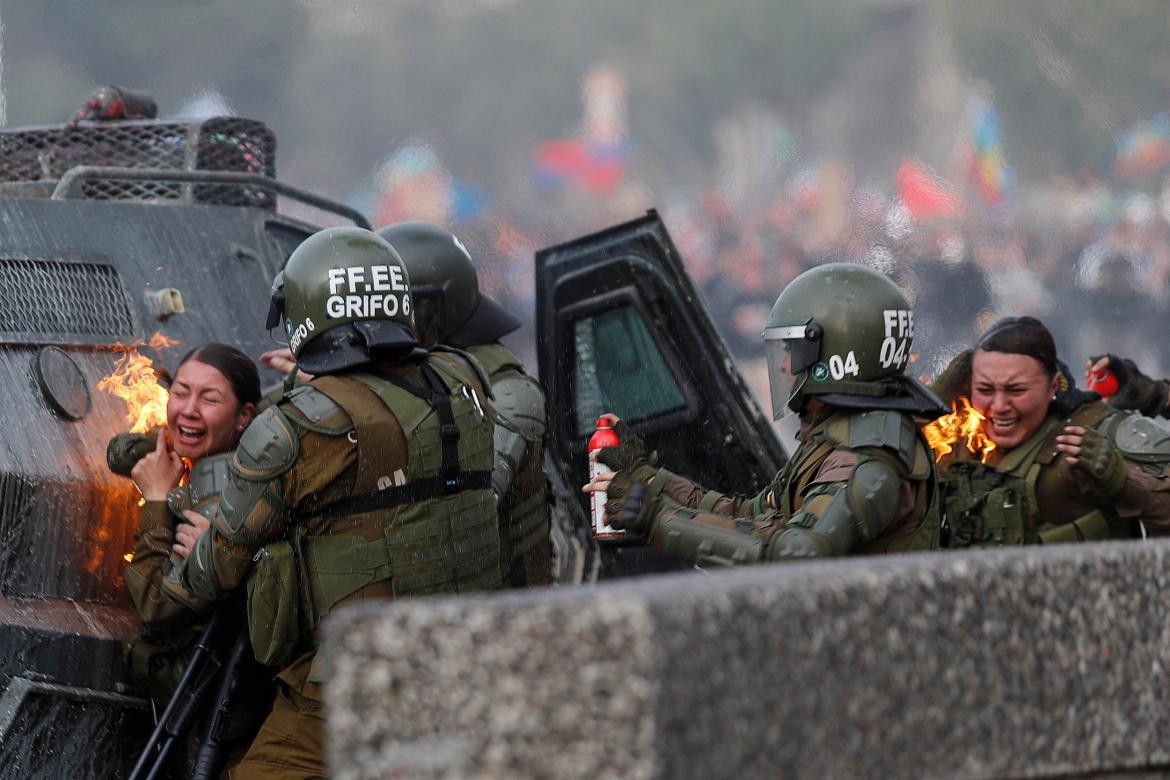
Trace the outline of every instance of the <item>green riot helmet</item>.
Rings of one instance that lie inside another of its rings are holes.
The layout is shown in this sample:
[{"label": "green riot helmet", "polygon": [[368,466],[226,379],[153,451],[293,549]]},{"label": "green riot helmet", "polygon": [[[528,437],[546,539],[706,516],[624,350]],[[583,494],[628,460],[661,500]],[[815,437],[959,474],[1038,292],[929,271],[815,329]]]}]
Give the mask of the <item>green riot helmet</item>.
[{"label": "green riot helmet", "polygon": [[489,298],[480,293],[476,270],[469,253],[458,237],[443,228],[423,222],[400,222],[382,228],[377,232],[398,251],[409,273],[414,299],[417,307],[416,318],[424,342],[429,346],[440,342],[459,347],[471,346],[493,342],[521,326],[520,321]]},{"label": "green riot helmet", "polygon": [[814,268],[797,276],[782,292],[773,306],[764,334],[774,416],[779,419],[788,409],[800,412],[809,396],[820,396],[824,402],[846,406],[896,407],[902,404],[883,403],[882,398],[901,395],[904,383],[889,380],[901,376],[910,359],[914,317],[907,299],[894,283],[878,272],[857,264],[833,263]]},{"label": "green riot helmet", "polygon": [[289,345],[301,369],[313,374],[328,374],[370,361],[377,354],[407,353],[417,346],[411,288],[407,270],[395,249],[373,231],[352,227],[322,229],[302,242],[289,258],[283,270],[274,279],[268,327],[273,328],[282,318]]}]

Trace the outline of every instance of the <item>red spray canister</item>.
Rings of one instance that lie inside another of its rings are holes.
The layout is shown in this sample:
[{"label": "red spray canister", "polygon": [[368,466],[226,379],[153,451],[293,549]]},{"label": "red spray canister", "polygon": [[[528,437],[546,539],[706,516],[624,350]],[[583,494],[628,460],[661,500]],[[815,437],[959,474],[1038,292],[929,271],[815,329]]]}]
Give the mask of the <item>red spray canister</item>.
[{"label": "red spray canister", "polygon": [[[606,447],[619,446],[620,440],[607,418],[602,417],[597,420],[597,428],[588,441],[589,459],[589,473],[591,481],[599,476],[608,476],[614,473],[609,467],[598,462],[593,455],[596,451]],[[592,536],[598,539],[622,539],[625,535],[624,531],[614,529],[605,522],[605,507],[607,496],[605,492],[594,492],[589,495],[591,502]]]},{"label": "red spray canister", "polygon": [[1107,398],[1116,395],[1119,389],[1119,383],[1115,375],[1107,368],[1089,375],[1087,382],[1088,389],[1099,394],[1103,397]]}]

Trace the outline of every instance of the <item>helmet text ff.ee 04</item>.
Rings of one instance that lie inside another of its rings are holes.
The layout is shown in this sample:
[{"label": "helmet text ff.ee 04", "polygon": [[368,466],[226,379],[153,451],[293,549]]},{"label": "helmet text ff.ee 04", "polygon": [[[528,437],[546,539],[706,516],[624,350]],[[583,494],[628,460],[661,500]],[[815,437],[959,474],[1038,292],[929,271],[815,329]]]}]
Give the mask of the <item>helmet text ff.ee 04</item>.
[{"label": "helmet text ff.ee 04", "polygon": [[902,374],[909,361],[913,332],[913,315],[907,299],[893,282],[874,270],[857,264],[833,263],[810,269],[791,281],[776,300],[763,333],[765,343],[774,418],[778,418],[789,410],[800,412],[809,396],[832,396],[824,401],[847,397],[880,397],[888,393],[881,380]]},{"label": "helmet text ff.ee 04", "polygon": [[375,355],[406,352],[418,345],[414,330],[414,305],[408,272],[395,249],[375,233],[356,227],[324,228],[306,239],[294,251],[274,281],[267,327],[272,328],[283,319],[287,341],[301,369],[313,374],[328,374],[370,361]]}]

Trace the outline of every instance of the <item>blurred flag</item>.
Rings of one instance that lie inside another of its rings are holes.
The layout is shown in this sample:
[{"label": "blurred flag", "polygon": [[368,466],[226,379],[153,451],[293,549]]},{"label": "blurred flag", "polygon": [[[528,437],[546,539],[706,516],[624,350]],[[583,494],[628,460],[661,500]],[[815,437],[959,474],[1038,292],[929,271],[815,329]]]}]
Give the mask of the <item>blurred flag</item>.
[{"label": "blurred flag", "polygon": [[537,146],[534,154],[536,165],[536,182],[542,188],[571,187],[588,193],[601,194],[613,191],[624,177],[628,156],[628,147],[624,142],[608,144],[592,144],[580,139],[557,139],[544,142]]},{"label": "blurred flag", "polygon": [[1117,175],[1127,177],[1156,172],[1170,165],[1170,112],[1161,112],[1150,119],[1134,125],[1119,135],[1115,141],[1116,151],[1113,168]]},{"label": "blurred flag", "polygon": [[539,144],[534,151],[537,186],[547,189],[568,187],[592,194],[612,193],[623,180],[629,156],[626,115],[627,87],[625,78],[617,69],[606,65],[598,65],[588,70],[582,81],[583,118],[581,135],[576,138],[552,139]]},{"label": "blurred flag", "polygon": [[895,176],[898,198],[914,220],[923,221],[938,218],[949,218],[958,216],[961,211],[961,201],[952,190],[915,158],[908,156],[903,158]]},{"label": "blurred flag", "polygon": [[435,151],[424,141],[412,141],[396,149],[381,162],[373,172],[366,186],[349,198],[352,205],[373,216],[374,225],[383,225],[405,220],[417,220],[440,224],[464,221],[475,217],[486,207],[487,197],[483,189],[469,182],[455,178],[443,165]]},{"label": "blurred flag", "polygon": [[966,163],[969,179],[983,201],[991,206],[1000,206],[1004,204],[1006,193],[1010,186],[1012,175],[1009,167],[1006,163],[1003,145],[1003,137],[998,114],[992,101],[983,95],[974,95],[969,102],[967,111],[969,135],[964,144]]}]

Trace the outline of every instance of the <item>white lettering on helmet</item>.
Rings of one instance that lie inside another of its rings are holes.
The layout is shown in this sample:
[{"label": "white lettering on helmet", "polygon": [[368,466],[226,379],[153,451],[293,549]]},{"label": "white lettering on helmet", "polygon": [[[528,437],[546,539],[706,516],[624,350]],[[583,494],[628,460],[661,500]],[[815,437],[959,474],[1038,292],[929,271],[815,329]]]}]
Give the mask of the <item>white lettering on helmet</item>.
[{"label": "white lettering on helmet", "polygon": [[329,283],[329,290],[331,295],[336,295],[345,278],[345,268],[332,268],[328,270]]},{"label": "white lettering on helmet", "polygon": [[410,311],[409,295],[352,294],[344,296],[337,295],[327,298],[325,304],[327,316],[332,319],[362,319],[393,318],[401,312],[408,316]]},{"label": "white lettering on helmet", "polygon": [[391,281],[391,289],[395,291],[409,291],[403,276],[403,269],[397,266],[389,266],[388,271]]},{"label": "white lettering on helmet", "polygon": [[346,269],[348,282],[348,288],[351,293],[357,291],[359,283],[364,289],[368,290],[369,285],[364,283],[365,277],[365,268],[362,266],[351,266]]},{"label": "white lettering on helmet", "polygon": [[836,354],[829,357],[828,364],[830,372],[833,379],[839,381],[845,378],[846,375],[857,376],[860,370],[854,351],[851,350],[844,359],[840,355]]},{"label": "white lettering on helmet", "polygon": [[402,268],[398,265],[384,264],[383,265],[357,266],[330,269],[329,274],[330,295],[325,302],[326,315],[331,319],[343,319],[358,320],[396,317],[401,313],[407,316],[410,312],[409,287]]},{"label": "white lettering on helmet", "polygon": [[913,316],[912,311],[905,309],[885,309],[883,313],[884,334],[886,338],[893,336],[900,338],[913,338]]}]

